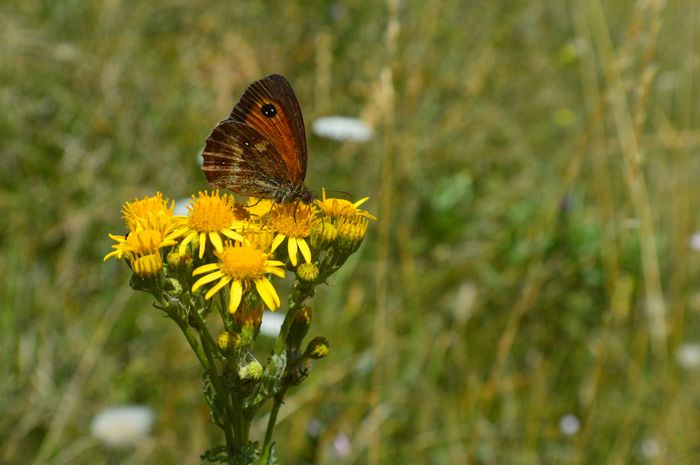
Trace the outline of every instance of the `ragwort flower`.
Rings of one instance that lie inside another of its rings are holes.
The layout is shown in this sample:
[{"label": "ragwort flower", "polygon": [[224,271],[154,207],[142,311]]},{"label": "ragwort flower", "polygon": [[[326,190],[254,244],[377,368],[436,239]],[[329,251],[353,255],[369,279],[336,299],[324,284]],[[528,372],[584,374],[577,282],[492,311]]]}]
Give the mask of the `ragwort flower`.
[{"label": "ragwort flower", "polygon": [[164,247],[175,245],[177,236],[176,232],[171,232],[166,235],[161,231],[154,229],[138,229],[125,236],[122,236],[109,234],[109,237],[118,242],[112,246],[114,250],[104,257],[105,261],[110,258],[115,258],[120,259],[126,257],[145,255],[150,254]]},{"label": "ragwort flower", "polygon": [[243,208],[236,204],[234,198],[228,194],[220,195],[218,189],[210,194],[206,190],[204,193],[200,192],[198,199],[193,195],[188,207],[189,213],[187,217],[182,220],[182,227],[177,231],[185,237],[180,244],[180,252],[184,253],[187,245],[195,239],[198,239],[199,259],[203,258],[208,238],[216,252],[222,252],[223,246],[222,235],[233,240],[244,241],[244,239],[235,229],[240,227],[245,219],[247,214]]},{"label": "ragwort flower", "polygon": [[307,263],[311,263],[311,252],[308,244],[305,238],[310,236],[313,227],[317,219],[315,210],[313,206],[298,201],[282,204],[278,204],[270,211],[269,218],[270,226],[277,234],[272,242],[271,249],[273,252],[287,238],[287,248],[289,257],[293,266],[297,266],[297,253],[299,250]]},{"label": "ragwort flower", "polygon": [[324,214],[324,215],[332,218],[361,216],[373,220],[377,219],[375,216],[364,210],[359,209],[360,206],[369,199],[369,197],[365,197],[353,203],[345,199],[329,198],[326,197],[325,188],[322,192],[322,199],[316,200],[316,204]]},{"label": "ragwort flower", "polygon": [[157,195],[132,202],[126,202],[122,210],[125,223],[129,231],[128,235],[108,235],[117,243],[111,246],[114,250],[105,256],[104,260],[111,258],[121,259],[126,257],[130,260],[134,271],[141,270],[153,271],[156,260],[150,259],[151,265],[145,267],[134,264],[138,259],[147,256],[158,254],[161,248],[175,245],[179,233],[174,230],[175,224],[172,214],[173,210],[173,203],[163,199],[162,194],[157,192]]},{"label": "ragwort flower", "polygon": [[148,197],[130,202],[126,202],[122,209],[122,215],[129,231],[134,231],[140,229],[157,229],[164,232],[173,226],[173,218],[174,202],[163,198],[162,193],[157,192],[155,196]]},{"label": "ragwort flower", "polygon": [[268,214],[272,208],[274,202],[268,199],[257,198],[253,197],[249,197],[247,206],[245,207],[249,214],[258,218],[261,218]]},{"label": "ragwort flower", "polygon": [[218,280],[216,284],[207,291],[204,299],[209,299],[226,286],[230,284],[230,297],[228,309],[229,313],[235,313],[241,302],[244,293],[254,284],[258,294],[268,308],[274,310],[280,307],[280,300],[275,289],[266,275],[271,274],[282,278],[286,275],[281,267],[283,262],[275,260],[269,260],[267,254],[248,244],[227,242],[220,251],[215,252],[220,262],[203,265],[193,271],[193,276],[204,275],[195,282],[192,288],[193,292],[205,285]]}]

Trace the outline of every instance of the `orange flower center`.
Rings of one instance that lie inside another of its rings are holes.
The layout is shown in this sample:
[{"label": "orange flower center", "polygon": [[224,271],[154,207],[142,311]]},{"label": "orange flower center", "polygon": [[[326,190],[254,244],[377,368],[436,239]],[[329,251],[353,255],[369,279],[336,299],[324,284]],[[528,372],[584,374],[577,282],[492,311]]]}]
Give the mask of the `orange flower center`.
[{"label": "orange flower center", "polygon": [[217,191],[209,196],[206,192],[203,195],[200,191],[199,197],[189,206],[188,224],[192,230],[203,232],[217,232],[231,227],[233,223],[237,218],[235,212],[235,202],[233,198],[227,195],[220,197]]},{"label": "orange flower center", "polygon": [[222,252],[216,254],[221,261],[220,270],[235,280],[252,280],[263,276],[265,272],[265,267],[267,260],[267,255],[255,248],[245,245],[226,245]]},{"label": "orange flower center", "polygon": [[315,221],[314,211],[311,205],[307,205],[300,202],[292,202],[294,203],[276,204],[270,212],[270,220],[272,229],[287,237],[298,238],[304,238],[310,235],[313,226]]}]

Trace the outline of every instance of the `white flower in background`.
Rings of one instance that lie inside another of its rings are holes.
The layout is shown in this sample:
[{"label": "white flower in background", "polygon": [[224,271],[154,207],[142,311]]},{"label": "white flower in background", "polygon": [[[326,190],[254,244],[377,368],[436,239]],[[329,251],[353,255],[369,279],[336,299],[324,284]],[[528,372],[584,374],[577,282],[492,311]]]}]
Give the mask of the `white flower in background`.
[{"label": "white flower in background", "polygon": [[333,448],[338,457],[345,457],[349,455],[351,451],[351,444],[350,440],[346,434],[339,432],[335,437],[333,441]]},{"label": "white flower in background", "polygon": [[570,436],[575,435],[580,429],[580,420],[575,415],[571,414],[566,414],[559,419],[559,430],[564,434]]},{"label": "white flower in background", "polygon": [[373,135],[373,129],[361,120],[353,117],[339,116],[327,116],[318,118],[313,122],[312,129],[316,135],[338,141],[347,141],[364,142],[370,140]]},{"label": "white flower in background", "polygon": [[124,447],[133,445],[146,437],[150,431],[154,420],[154,414],[150,408],[142,406],[120,406],[107,408],[96,415],[92,422],[91,427],[92,435],[104,443],[107,447]]},{"label": "white flower in background", "polygon": [[659,457],[663,453],[664,449],[662,444],[657,440],[653,438],[645,438],[640,444],[640,452],[643,457],[647,459],[654,459]]},{"label": "white flower in background", "polygon": [[635,230],[633,229],[638,229],[640,226],[640,222],[638,218],[627,218],[623,220],[623,225],[626,229]]},{"label": "white flower in background", "polygon": [[690,248],[696,251],[700,251],[700,232],[695,232],[697,233],[692,234],[690,238],[689,243]]},{"label": "white flower in background", "polygon": [[696,370],[700,368],[700,343],[685,343],[679,347],[676,353],[676,362],[683,368],[689,370]]},{"label": "white flower in background", "polygon": [[260,334],[274,338],[277,337],[281,329],[284,319],[284,314],[266,311],[263,315],[263,317],[260,328]]}]

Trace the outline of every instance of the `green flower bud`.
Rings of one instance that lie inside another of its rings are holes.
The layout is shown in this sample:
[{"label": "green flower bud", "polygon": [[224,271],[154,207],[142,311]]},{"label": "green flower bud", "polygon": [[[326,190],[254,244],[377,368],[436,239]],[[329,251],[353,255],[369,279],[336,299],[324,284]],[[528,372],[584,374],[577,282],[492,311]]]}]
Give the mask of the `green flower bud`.
[{"label": "green flower bud", "polygon": [[325,357],[329,354],[330,350],[329,343],[327,339],[323,337],[316,337],[310,341],[304,353],[305,356],[314,359],[320,359]]},{"label": "green flower bud", "polygon": [[262,365],[256,360],[254,360],[246,365],[240,367],[238,371],[238,376],[243,380],[257,380],[261,378],[264,370]]},{"label": "green flower bud", "polygon": [[217,344],[220,349],[224,352],[228,351],[230,349],[234,348],[240,341],[241,337],[237,334],[225,331],[218,335],[217,340]]},{"label": "green flower bud", "polygon": [[296,271],[299,278],[304,281],[309,282],[313,282],[318,278],[319,274],[319,269],[315,264],[311,263],[303,263],[298,266]]},{"label": "green flower bud", "polygon": [[312,320],[312,310],[310,306],[306,306],[295,313],[287,338],[287,347],[292,350],[298,350],[304,337],[306,336]]}]

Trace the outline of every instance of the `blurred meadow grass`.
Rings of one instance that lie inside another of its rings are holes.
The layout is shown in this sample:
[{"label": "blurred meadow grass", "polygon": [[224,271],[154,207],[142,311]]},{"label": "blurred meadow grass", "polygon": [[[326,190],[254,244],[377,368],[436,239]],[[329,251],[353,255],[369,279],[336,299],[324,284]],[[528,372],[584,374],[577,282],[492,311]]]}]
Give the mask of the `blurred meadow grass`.
[{"label": "blurred meadow grass", "polygon": [[[308,185],[370,196],[367,208],[379,217],[354,260],[314,300],[312,335],[327,335],[333,350],[282,408],[276,442],[286,464],[700,464],[700,371],[677,364],[678,347],[700,341],[700,254],[688,247],[691,234],[700,228],[700,169],[698,119],[698,8],[693,1],[397,1],[224,2],[48,1],[7,1],[0,6],[0,210],[0,464],[197,464],[202,450],[221,441],[203,403],[199,368],[173,324],[152,307],[148,296],[128,289],[128,270],[115,262],[101,263],[110,245],[107,233],[121,233],[120,204],[159,190],[175,200],[207,188],[196,159],[209,130],[227,114],[248,83],[273,71],[286,75],[294,85],[309,128],[316,117],[332,114],[358,115],[374,126],[376,137],[366,144],[332,142],[310,135]],[[135,449],[110,451],[90,437],[90,421],[104,406],[143,403],[157,413],[152,437]],[[564,415],[575,415],[581,426],[569,435],[559,425]]]}]

